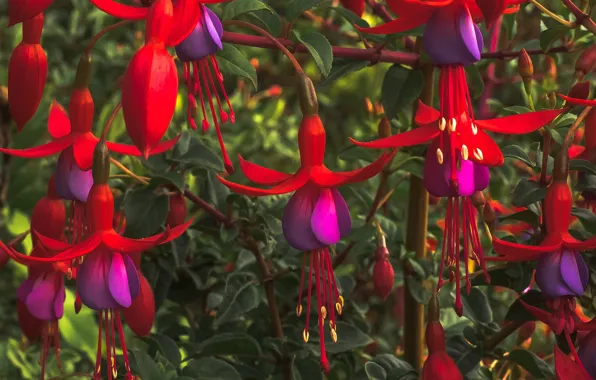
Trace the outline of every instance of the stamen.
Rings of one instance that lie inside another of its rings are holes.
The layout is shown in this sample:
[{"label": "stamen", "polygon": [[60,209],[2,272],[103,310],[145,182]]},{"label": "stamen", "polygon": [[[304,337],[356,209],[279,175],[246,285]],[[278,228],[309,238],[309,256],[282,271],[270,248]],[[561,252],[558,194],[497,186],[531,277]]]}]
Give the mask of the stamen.
[{"label": "stamen", "polygon": [[307,328],[306,327],[303,331],[303,340],[306,344],[308,342],[309,338],[309,333]]},{"label": "stamen", "polygon": [[303,294],[304,276],[306,260],[306,252],[303,253],[302,265],[300,283],[299,289],[298,304],[296,308],[297,317],[298,316],[300,316],[302,312],[302,300]]},{"label": "stamen", "polygon": [[54,321],[54,334],[53,341],[55,348],[55,356],[57,367],[61,370],[62,370],[62,366],[60,358],[60,338],[58,326],[58,321]]},{"label": "stamen", "polygon": [[310,259],[309,268],[308,294],[307,299],[306,325],[303,334],[303,338],[306,337],[304,342],[307,342],[309,336],[308,332],[311,310],[311,296],[312,290],[313,264],[313,260],[314,252],[309,252]]},{"label": "stamen", "polygon": [[211,71],[208,63],[207,63],[203,66],[205,67],[208,74],[207,76],[211,85],[213,92],[215,98],[217,102],[219,111],[220,113],[220,119],[221,123],[225,123],[228,119],[228,115],[223,109],[220,98],[213,80]]},{"label": "stamen", "polygon": [[456,127],[457,123],[455,118],[451,118],[450,122],[449,123],[449,129],[451,132],[455,132],[456,131]]},{"label": "stamen", "polygon": [[483,152],[479,149],[481,148],[475,148],[474,152],[474,156],[478,161],[482,161],[483,159]]},{"label": "stamen", "polygon": [[324,321],[327,317],[327,311],[325,306],[321,306],[320,311],[321,316]]},{"label": "stamen", "polygon": [[468,160],[469,156],[469,152],[467,147],[466,145],[462,145],[461,150],[462,157],[464,160]]},{"label": "stamen", "polygon": [[443,117],[442,117],[439,122],[439,127],[440,131],[444,131],[446,127],[446,125],[447,123],[445,118]]},{"label": "stamen", "polygon": [[477,135],[478,131],[478,130],[477,126],[473,123],[472,122],[471,127],[473,135]]},{"label": "stamen", "polygon": [[205,132],[209,129],[209,123],[207,120],[207,115],[205,107],[205,103],[203,93],[202,86],[200,86],[199,73],[199,68],[197,62],[193,63],[193,67],[194,89],[195,93],[198,93],[203,117],[202,124],[202,131]]},{"label": "stamen", "polygon": [[235,123],[235,114],[234,112],[227,93],[223,84],[223,75],[222,75],[217,61],[213,55],[210,56],[211,60],[211,63],[217,76],[218,80],[220,84],[220,88],[229,108],[229,116],[231,123]]},{"label": "stamen", "polygon": [[120,339],[123,354],[125,367],[127,374],[130,374],[130,367],[126,344],[121,321],[120,316],[118,312],[115,312],[116,320],[117,327]]},{"label": "stamen", "polygon": [[439,148],[437,148],[436,152],[437,160],[439,164],[443,164],[444,160],[444,156],[442,150]]},{"label": "stamen", "polygon": [[337,343],[338,337],[335,329],[333,328],[331,328],[330,332],[332,339],[334,343]]},{"label": "stamen", "polygon": [[102,353],[101,355],[102,347],[102,335],[103,315],[103,311],[99,310],[98,332],[98,342],[96,358],[95,371],[95,375],[99,376],[101,371],[101,361]]},{"label": "stamen", "polygon": [[107,363],[108,369],[107,367],[108,380],[113,380],[113,374],[111,366],[112,361],[111,358],[112,353],[111,346],[112,341],[110,335],[110,318],[109,311],[105,309],[105,323],[106,355]]}]

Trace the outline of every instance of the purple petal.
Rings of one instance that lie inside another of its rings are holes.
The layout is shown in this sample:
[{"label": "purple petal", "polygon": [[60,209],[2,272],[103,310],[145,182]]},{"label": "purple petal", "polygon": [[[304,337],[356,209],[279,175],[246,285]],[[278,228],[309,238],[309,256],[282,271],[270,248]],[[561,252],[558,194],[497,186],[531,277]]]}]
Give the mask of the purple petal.
[{"label": "purple petal", "polygon": [[456,179],[457,191],[453,191],[450,186],[451,172],[451,159],[448,154],[444,154],[444,162],[440,165],[436,156],[436,147],[433,143],[427,151],[424,166],[424,180],[425,186],[429,193],[436,197],[455,196],[469,196],[473,194],[476,188],[474,181],[474,163],[469,160],[461,160],[460,168],[456,172]]},{"label": "purple petal", "polygon": [[48,321],[55,320],[56,318],[54,311],[54,301],[56,294],[56,278],[54,274],[49,274],[40,276],[37,279],[32,290],[27,297],[25,304],[32,315],[39,320]]},{"label": "purple petal", "polygon": [[78,201],[85,202],[87,201],[88,195],[93,184],[93,178],[91,170],[84,171],[79,168],[76,164],[73,164],[71,172],[69,178],[69,186],[73,195]]},{"label": "purple petal", "polygon": [[138,273],[137,269],[129,255],[123,255],[124,262],[128,279],[128,284],[132,300],[134,300],[138,295],[140,291],[140,282]]},{"label": "purple petal", "polygon": [[426,24],[423,41],[425,49],[435,64],[440,65],[460,64],[467,65],[476,62],[480,59],[480,54],[483,44],[482,36],[479,29],[474,23],[466,6],[448,6],[436,11]]},{"label": "purple petal", "polygon": [[340,234],[340,237],[343,238],[349,235],[351,231],[352,225],[351,221],[351,217],[348,206],[338,190],[336,189],[332,189],[335,205],[338,222]]},{"label": "purple petal", "polygon": [[129,285],[127,272],[122,255],[120,253],[114,252],[112,255],[111,263],[109,271],[109,287],[112,297],[124,308],[130,307],[132,300]]},{"label": "purple petal", "polygon": [[588,269],[582,257],[576,252],[564,251],[562,255],[560,269],[561,278],[566,283],[570,290],[574,292],[576,296],[581,296],[587,287],[588,275]]},{"label": "purple petal", "polygon": [[19,287],[17,290],[17,296],[20,301],[24,303],[26,302],[26,299],[32,290],[36,280],[36,277],[29,276]]},{"label": "purple petal", "polygon": [[312,183],[308,183],[294,193],[285,208],[282,218],[282,227],[285,238],[290,245],[298,250],[307,251],[323,248],[327,245],[318,240],[313,232],[311,225],[311,219],[316,202],[319,196],[319,188]]},{"label": "purple petal", "polygon": [[66,295],[65,290],[64,284],[64,280],[62,276],[59,276],[57,285],[56,294],[54,301],[54,310],[55,318],[58,319],[62,318],[64,311],[64,304]]},{"label": "purple petal", "polygon": [[311,226],[315,235],[319,241],[328,245],[336,244],[340,238],[340,233],[338,223],[338,217],[336,211],[334,199],[333,195],[330,189],[326,188],[321,189],[311,217]]},{"label": "purple petal", "polygon": [[56,191],[60,197],[66,200],[78,200],[84,202],[86,202],[90,190],[93,184],[92,170],[84,171],[77,166],[73,156],[72,147],[62,152],[58,160],[54,175],[54,186]]},{"label": "purple petal", "polygon": [[106,248],[102,246],[93,252],[87,255],[84,261],[79,267],[77,275],[77,290],[82,302],[91,309],[100,310],[114,308],[119,308],[120,304],[113,298],[109,288],[108,282],[111,259],[111,252]]},{"label": "purple petal", "polygon": [[580,342],[580,345],[578,351],[578,355],[584,367],[592,378],[596,378],[596,331],[592,331],[584,337]]},{"label": "purple petal", "polygon": [[215,13],[205,6],[201,5],[203,12],[202,16],[205,21],[208,31],[213,42],[217,45],[219,49],[223,49],[221,38],[223,35],[223,26],[221,22]]},{"label": "purple petal", "polygon": [[478,164],[474,163],[474,173],[475,191],[482,191],[488,187],[490,179],[490,171],[488,167],[483,165]]}]

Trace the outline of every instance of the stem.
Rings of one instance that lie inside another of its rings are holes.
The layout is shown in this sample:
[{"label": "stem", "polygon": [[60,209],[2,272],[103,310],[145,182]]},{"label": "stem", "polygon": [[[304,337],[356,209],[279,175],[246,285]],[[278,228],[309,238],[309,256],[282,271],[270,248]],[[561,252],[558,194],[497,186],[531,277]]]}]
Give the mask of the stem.
[{"label": "stem", "polygon": [[94,46],[97,42],[100,39],[106,34],[113,30],[114,30],[130,23],[132,23],[132,20],[123,20],[111,25],[110,25],[106,27],[100,31],[94,36],[92,38],[86,48],[85,53],[86,55],[90,55],[92,50]]},{"label": "stem", "polygon": [[581,114],[579,115],[568,131],[566,136],[565,139],[565,143],[569,146],[570,146],[576,130],[583,121],[593,107],[589,106],[585,107]]},{"label": "stem", "polygon": [[[411,175],[410,181],[406,239],[405,246],[408,251],[414,251],[417,258],[427,258],[426,244],[428,221],[428,206],[429,196],[422,179]],[[406,280],[404,286],[404,308],[409,311],[404,315],[404,357],[417,371],[422,367],[425,347],[424,340],[424,305],[418,303],[412,295]],[[425,79],[425,84],[420,99],[424,104],[432,105],[433,97],[433,66],[426,63],[421,69]],[[417,38],[417,47],[421,50],[422,38]],[[417,103],[415,103],[412,116],[416,114]],[[404,278],[408,275],[404,265]]]},{"label": "stem", "polygon": [[224,26],[230,25],[234,25],[250,29],[255,32],[263,36],[268,40],[272,42],[276,47],[284,53],[293,65],[298,74],[304,74],[303,70],[301,66],[294,56],[281,42],[266,31],[261,28],[257,26],[244,21],[234,20],[228,20],[223,22]]},{"label": "stem", "polygon": [[518,320],[510,322],[506,325],[498,332],[486,339],[483,346],[485,351],[490,351],[497,347],[500,343],[510,335],[519,329],[525,322],[525,321]]},{"label": "stem", "polygon": [[565,26],[570,28],[574,28],[576,25],[572,22],[570,22],[561,18],[561,17],[557,15],[541,4],[536,0],[530,0],[532,4],[554,20]]},{"label": "stem", "polygon": [[121,170],[127,175],[132,178],[136,180],[140,183],[145,185],[149,185],[149,181],[139,176],[138,176],[121,163],[117,160],[112,157],[110,157],[110,162]]},{"label": "stem", "polygon": [[116,105],[111,114],[104,127],[102,131],[101,138],[101,139],[106,140],[107,136],[107,134],[109,131],[117,114],[120,110],[122,107],[120,100]]},{"label": "stem", "polygon": [[589,15],[584,12],[579,8],[570,0],[562,0],[563,3],[570,11],[576,18],[576,24],[579,24],[585,27],[589,31],[596,36],[596,24],[589,16]]}]

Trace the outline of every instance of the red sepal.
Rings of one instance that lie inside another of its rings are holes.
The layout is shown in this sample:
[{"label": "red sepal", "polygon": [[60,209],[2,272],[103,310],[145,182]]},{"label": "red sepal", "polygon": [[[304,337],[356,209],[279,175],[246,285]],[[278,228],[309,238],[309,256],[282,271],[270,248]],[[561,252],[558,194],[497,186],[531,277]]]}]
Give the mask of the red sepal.
[{"label": "red sepal", "polygon": [[351,11],[357,15],[357,16],[362,17],[363,14],[365,10],[365,1],[363,0],[340,0],[341,4],[347,9]]},{"label": "red sepal", "polygon": [[385,138],[368,142],[359,142],[350,137],[350,141],[354,144],[362,147],[375,148],[396,148],[421,144],[429,141],[437,137],[441,133],[437,126],[433,125],[428,125],[421,127],[415,128],[409,131],[401,133]]},{"label": "red sepal", "polygon": [[589,100],[587,99],[572,98],[562,94],[559,94],[559,98],[560,97],[567,102],[573,105],[590,106],[596,106],[596,99]]},{"label": "red sepal", "polygon": [[66,136],[71,132],[71,125],[69,117],[66,111],[62,105],[55,100],[54,100],[50,108],[50,111],[48,119],[48,131],[53,138],[56,139]]},{"label": "red sepal", "polygon": [[565,380],[569,379],[584,380],[592,380],[586,377],[579,364],[569,358],[569,356],[563,353],[555,343],[554,348],[554,355],[555,369],[556,375],[558,380]]},{"label": "red sepal", "polygon": [[270,185],[272,186],[280,183],[290,178],[292,175],[284,173],[278,171],[260,166],[244,159],[238,154],[241,171],[250,181],[262,185]]},{"label": "red sepal", "polygon": [[18,23],[20,23],[33,18],[43,12],[52,4],[53,0],[8,0],[8,11],[9,21],[8,28]]},{"label": "red sepal", "polygon": [[437,110],[425,104],[419,100],[415,118],[415,122],[418,126],[423,127],[435,123],[440,117],[440,112]]},{"label": "red sepal", "polygon": [[372,163],[362,168],[346,172],[335,172],[331,171],[325,166],[318,167],[311,172],[311,177],[313,182],[322,187],[336,187],[348,184],[364,181],[375,176],[383,170],[387,163],[391,161],[397,152],[397,149],[394,149],[388,153],[384,153],[376,160]]},{"label": "red sepal", "polygon": [[285,181],[269,189],[261,189],[235,183],[229,181],[218,175],[217,176],[219,181],[236,193],[249,196],[254,196],[277,195],[289,193],[294,191],[305,185],[310,179],[309,174],[301,168],[297,173]]},{"label": "red sepal", "polygon": [[534,131],[542,127],[547,124],[559,115],[563,111],[560,109],[556,110],[548,110],[532,112],[521,114],[502,117],[493,119],[481,120],[474,120],[475,124],[485,130],[503,134],[526,134]]},{"label": "red sepal", "polygon": [[502,256],[498,257],[485,257],[485,261],[503,261],[514,262],[531,261],[536,259],[543,253],[558,251],[562,245],[560,238],[558,244],[556,241],[550,242],[546,240],[539,246],[530,246],[501,240],[495,237],[492,242],[494,251]]},{"label": "red sepal", "polygon": [[19,157],[28,158],[40,158],[45,157],[56,154],[71,146],[76,137],[77,136],[71,135],[66,136],[36,147],[23,149],[8,149],[0,148],[0,152]]}]

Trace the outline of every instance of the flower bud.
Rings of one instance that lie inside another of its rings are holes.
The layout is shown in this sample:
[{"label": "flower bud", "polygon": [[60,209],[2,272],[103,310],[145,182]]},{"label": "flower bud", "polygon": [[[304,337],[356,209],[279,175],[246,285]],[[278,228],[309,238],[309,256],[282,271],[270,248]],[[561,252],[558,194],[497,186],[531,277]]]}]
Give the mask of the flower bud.
[{"label": "flower bud", "polygon": [[379,137],[383,138],[390,137],[392,134],[391,125],[389,121],[386,117],[383,117],[379,123],[378,128],[378,133]]},{"label": "flower bud", "polygon": [[79,313],[82,308],[82,302],[78,293],[77,291],[76,298],[74,304],[75,314],[79,314]]},{"label": "flower bud", "polygon": [[471,200],[474,207],[478,209],[484,207],[486,203],[486,200],[482,191],[477,191],[472,194]]},{"label": "flower bud", "polygon": [[351,11],[357,15],[357,16],[362,17],[363,14],[365,10],[365,1],[363,0],[340,0],[341,4],[347,9]]},{"label": "flower bud", "polygon": [[303,116],[313,116],[318,114],[318,102],[316,92],[312,80],[305,74],[301,74],[299,78],[299,98],[300,106]]},{"label": "flower bud", "polygon": [[483,219],[486,224],[488,227],[490,232],[493,233],[496,226],[497,217],[495,211],[492,206],[490,202],[487,202],[484,207],[483,212]]},{"label": "flower bud", "polygon": [[520,52],[518,59],[518,72],[520,75],[524,84],[525,91],[529,96],[531,93],[531,84],[534,73],[534,69],[532,61],[526,50],[522,49]]},{"label": "flower bud", "polygon": [[146,277],[139,271],[140,289],[138,296],[133,300],[130,307],[122,309],[123,315],[127,323],[133,332],[139,336],[146,336],[150,334],[155,317],[155,301],[152,289]]},{"label": "flower bud", "polygon": [[371,98],[366,97],[365,100],[365,108],[367,112],[367,113],[372,114],[374,111],[374,107],[372,101],[369,99]]},{"label": "flower bud", "polygon": [[102,139],[96,144],[94,152],[92,170],[93,176],[93,180],[95,184],[107,184],[109,178],[110,170],[110,158],[109,151],[106,144],[105,140]]},{"label": "flower bud", "polygon": [[587,99],[590,95],[590,83],[589,81],[585,81],[583,82],[579,82],[574,85],[571,89],[568,94],[568,96],[572,98],[583,99]]},{"label": "flower bud", "polygon": [[384,300],[389,296],[393,288],[394,282],[394,270],[390,261],[388,260],[389,252],[387,248],[384,244],[384,237],[382,237],[382,245],[377,248],[376,255],[376,260],[373,271],[373,278],[374,288],[378,296]]},{"label": "flower bud", "polygon": [[[584,132],[585,146],[587,150],[591,149],[596,147],[596,108],[592,108],[588,113],[584,121]],[[578,143],[580,142],[575,142]]]},{"label": "flower bud", "polygon": [[566,182],[568,177],[569,167],[569,151],[567,143],[563,143],[560,150],[555,158],[553,173],[553,181],[561,181]]},{"label": "flower bud", "polygon": [[546,79],[547,79],[554,82],[557,80],[557,67],[554,58],[550,56],[545,56],[543,64],[544,74]]},{"label": "flower bud", "polygon": [[36,232],[31,236],[34,246],[38,240],[37,233],[56,240],[62,240],[64,236],[64,230],[66,223],[66,209],[64,203],[55,191],[54,176],[52,176],[48,184],[47,195],[39,200],[34,207],[31,216],[31,230]]},{"label": "flower bud", "polygon": [[187,207],[186,200],[183,194],[178,193],[169,197],[169,212],[166,220],[166,224],[171,227],[175,227],[182,224],[186,221],[187,211]]},{"label": "flower bud", "polygon": [[586,75],[593,71],[596,65],[596,45],[592,44],[582,52],[577,60],[575,65],[576,75],[577,78],[582,78]]}]

